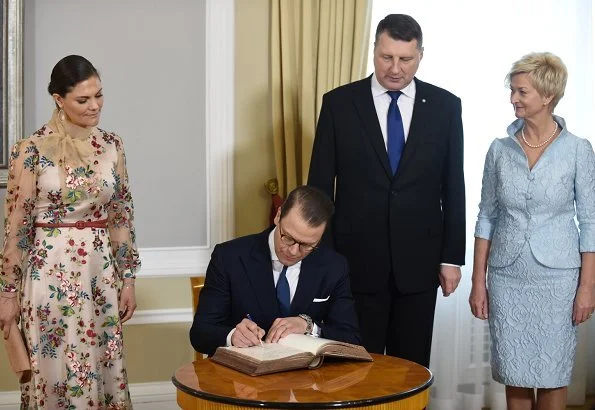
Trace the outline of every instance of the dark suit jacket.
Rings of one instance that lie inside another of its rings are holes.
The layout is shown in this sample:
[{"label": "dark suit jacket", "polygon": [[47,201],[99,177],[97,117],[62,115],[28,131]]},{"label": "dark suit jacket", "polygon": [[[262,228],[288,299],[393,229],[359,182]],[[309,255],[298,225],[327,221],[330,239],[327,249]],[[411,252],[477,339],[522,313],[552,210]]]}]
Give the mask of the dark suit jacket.
[{"label": "dark suit jacket", "polygon": [[[249,314],[260,327],[268,331],[274,320],[280,316],[273,276],[273,271],[268,242],[270,228],[260,234],[245,236],[216,246],[212,254],[190,334],[191,342],[196,351],[212,355],[218,346],[225,346],[228,333]],[[323,248],[315,250],[302,261],[298,285],[291,305],[290,316],[296,316],[302,313],[309,315],[320,327],[324,338],[359,344],[361,343],[353,299],[350,289],[347,260],[332,250]],[[324,302],[313,302],[314,299],[323,299],[330,297]]]},{"label": "dark suit jacket", "polygon": [[412,119],[407,141],[397,173],[392,176],[385,146],[371,92],[371,77],[338,88],[324,95],[312,153],[308,184],[321,189],[334,199],[336,210],[333,221],[332,236],[336,250],[347,257],[350,267],[352,289],[356,292],[373,293],[385,286],[392,270],[399,292],[406,293],[427,291],[438,286],[439,263],[464,264],[465,244],[465,199],[463,165],[463,135],[460,99],[447,91],[416,79],[416,94]]}]

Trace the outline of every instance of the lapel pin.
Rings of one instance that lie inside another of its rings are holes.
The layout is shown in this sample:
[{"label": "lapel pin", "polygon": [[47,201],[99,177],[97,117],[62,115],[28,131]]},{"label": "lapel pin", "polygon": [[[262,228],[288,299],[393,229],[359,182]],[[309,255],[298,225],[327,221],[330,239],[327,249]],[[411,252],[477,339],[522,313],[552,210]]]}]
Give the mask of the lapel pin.
[{"label": "lapel pin", "polygon": [[422,103],[426,103],[426,99],[424,98],[422,98],[421,101]]}]

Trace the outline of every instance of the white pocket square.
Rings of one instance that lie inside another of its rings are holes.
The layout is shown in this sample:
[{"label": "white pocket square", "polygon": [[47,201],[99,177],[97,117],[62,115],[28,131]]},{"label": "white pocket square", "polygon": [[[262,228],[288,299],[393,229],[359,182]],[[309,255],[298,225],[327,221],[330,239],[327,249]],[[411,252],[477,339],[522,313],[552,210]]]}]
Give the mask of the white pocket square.
[{"label": "white pocket square", "polygon": [[328,301],[330,297],[330,295],[325,298],[315,298],[313,299],[313,303],[317,303],[324,302]]}]

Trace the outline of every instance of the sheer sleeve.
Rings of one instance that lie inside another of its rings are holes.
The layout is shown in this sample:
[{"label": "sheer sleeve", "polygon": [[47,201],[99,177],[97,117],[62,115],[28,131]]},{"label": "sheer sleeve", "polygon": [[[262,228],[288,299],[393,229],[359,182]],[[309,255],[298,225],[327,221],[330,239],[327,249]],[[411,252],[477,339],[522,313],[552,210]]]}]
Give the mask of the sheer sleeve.
[{"label": "sheer sleeve", "polygon": [[24,261],[33,244],[35,232],[34,224],[35,220],[34,210],[37,199],[37,166],[39,162],[39,154],[36,146],[30,138],[16,143],[11,152],[9,164],[9,170],[5,202],[5,219],[4,223],[5,233],[2,260],[2,269],[0,273],[0,290],[4,292],[15,292],[19,289],[22,277]]},{"label": "sheer sleeve", "polygon": [[136,273],[140,270],[141,263],[136,245],[134,222],[134,211],[132,197],[130,192],[127,172],[126,167],[126,159],[122,141],[119,137],[115,137],[115,143],[117,154],[117,162],[113,171],[114,175],[114,193],[108,206],[108,226],[110,238],[112,245],[112,250],[115,260],[116,269],[121,279],[132,279],[136,277]]}]

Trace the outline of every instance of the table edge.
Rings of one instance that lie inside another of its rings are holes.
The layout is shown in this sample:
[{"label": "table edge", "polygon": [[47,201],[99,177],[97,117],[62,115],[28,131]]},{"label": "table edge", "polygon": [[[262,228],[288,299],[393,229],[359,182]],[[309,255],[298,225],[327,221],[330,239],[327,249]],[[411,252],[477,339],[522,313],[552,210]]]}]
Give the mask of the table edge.
[{"label": "table edge", "polygon": [[327,402],[271,402],[227,397],[204,392],[199,392],[184,385],[177,380],[174,373],[171,379],[172,382],[177,389],[191,396],[214,402],[236,405],[240,405],[248,407],[263,408],[293,409],[296,408],[318,408],[322,409],[345,408],[367,406],[381,404],[396,401],[395,398],[401,400],[413,396],[426,390],[433,384],[434,380],[433,374],[430,370],[430,377],[427,382],[422,385],[402,393],[374,398],[356,400]]}]

